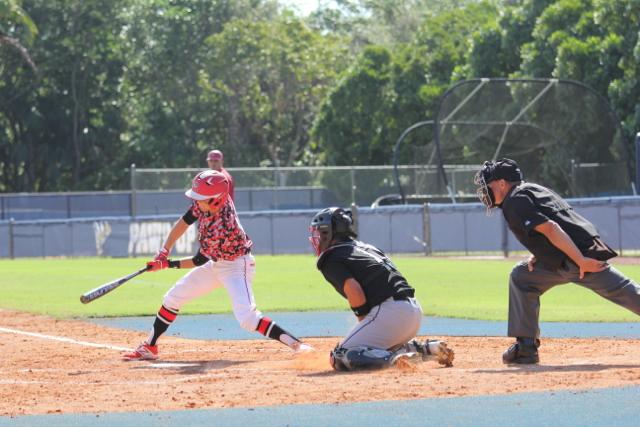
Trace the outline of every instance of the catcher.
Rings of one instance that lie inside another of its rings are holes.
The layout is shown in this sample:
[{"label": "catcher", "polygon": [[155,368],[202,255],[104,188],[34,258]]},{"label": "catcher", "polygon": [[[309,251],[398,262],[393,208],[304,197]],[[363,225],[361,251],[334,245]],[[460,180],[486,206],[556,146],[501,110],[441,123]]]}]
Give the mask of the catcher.
[{"label": "catcher", "polygon": [[538,184],[525,182],[521,171],[516,162],[510,159],[501,159],[497,161],[486,161],[475,177],[479,198],[489,211],[497,207],[501,209],[508,226],[515,236],[533,255],[527,260],[516,265],[511,272],[509,283],[509,302],[508,335],[517,339],[503,354],[503,363],[534,364],[539,362],[538,349],[540,345],[539,315],[541,294],[557,285],[573,282],[593,291],[603,297],[640,315],[640,287],[633,281],[611,266],[606,261],[618,255],[603,242],[594,226],[586,219],[574,211],[570,205],[553,191]]},{"label": "catcher", "polygon": [[346,371],[387,368],[395,364],[402,357],[416,357],[426,360],[436,359],[441,365],[452,366],[454,354],[444,341],[430,340],[421,343],[414,339],[419,329],[423,315],[420,304],[414,297],[414,290],[382,251],[373,246],[357,240],[350,211],[335,207],[322,209],[312,218],[310,229],[310,240],[317,256],[317,266],[327,280],[348,302],[359,322],[330,354],[330,363],[335,370]]},{"label": "catcher", "polygon": [[[298,352],[312,350],[311,346],[305,344],[257,310],[252,290],[252,283],[255,271],[255,261],[251,253],[252,242],[241,226],[233,202],[229,196],[229,181],[223,174],[213,169],[197,174],[193,180],[191,189],[184,194],[192,200],[190,208],[175,224],[166,239],[162,248],[153,260],[147,263],[150,271],[157,271],[167,268],[187,268],[191,270],[176,283],[166,294],[149,335],[148,339],[131,352],[122,356],[126,360],[152,360],[158,358],[157,340],[168,328],[176,318],[181,307],[188,302],[211,291],[216,288],[225,287],[230,297],[234,314],[241,327],[249,331],[256,331],[265,336],[281,342]],[[196,220],[198,225],[200,248],[197,254],[192,258],[177,260],[167,259],[176,242]]]}]

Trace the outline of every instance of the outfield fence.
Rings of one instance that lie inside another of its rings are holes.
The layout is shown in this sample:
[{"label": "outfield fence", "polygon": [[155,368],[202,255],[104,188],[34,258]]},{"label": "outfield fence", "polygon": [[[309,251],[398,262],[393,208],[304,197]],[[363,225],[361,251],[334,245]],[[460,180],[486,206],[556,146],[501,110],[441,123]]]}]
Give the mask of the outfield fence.
[{"label": "outfield fence", "polygon": [[[488,217],[484,207],[478,203],[385,206],[355,209],[356,225],[361,238],[390,253],[437,255],[442,254],[506,254],[524,249],[508,230],[500,212]],[[135,217],[101,217],[78,219],[7,221],[0,221],[0,257],[7,258],[27,257],[92,256],[126,257],[153,254],[160,246],[178,215],[152,215]],[[308,225],[317,209],[281,211],[240,212],[241,223],[254,242],[253,252],[257,254],[302,254],[311,252],[308,240]],[[616,197],[612,198],[580,199],[570,200],[575,209],[595,224],[606,242],[624,255],[640,251],[640,197]],[[174,248],[173,255],[186,256],[194,254],[198,247],[196,227],[190,227]]]}]

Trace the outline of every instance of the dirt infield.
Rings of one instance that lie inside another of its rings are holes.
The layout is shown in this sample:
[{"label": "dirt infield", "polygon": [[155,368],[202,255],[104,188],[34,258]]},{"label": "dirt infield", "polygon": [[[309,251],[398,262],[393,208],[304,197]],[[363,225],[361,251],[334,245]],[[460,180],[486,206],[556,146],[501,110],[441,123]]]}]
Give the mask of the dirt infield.
[{"label": "dirt infield", "polygon": [[[453,368],[442,368],[434,361],[369,373],[334,373],[328,365],[328,353],[338,338],[317,338],[307,340],[317,348],[317,352],[296,356],[284,346],[265,339],[250,341],[204,341],[165,337],[160,342],[161,362],[124,362],[119,359],[120,348],[130,347],[145,338],[144,334],[100,326],[80,321],[54,319],[16,312],[0,311],[0,416],[55,413],[90,413],[232,407],[251,407],[300,403],[345,403],[361,401],[404,400],[434,397],[445,397],[640,385],[640,365],[637,340],[581,339],[545,339],[541,348],[541,364],[537,366],[507,367],[501,363],[500,354],[511,341],[507,338],[453,337],[447,339],[457,353]],[[41,335],[25,335],[22,331]]]}]

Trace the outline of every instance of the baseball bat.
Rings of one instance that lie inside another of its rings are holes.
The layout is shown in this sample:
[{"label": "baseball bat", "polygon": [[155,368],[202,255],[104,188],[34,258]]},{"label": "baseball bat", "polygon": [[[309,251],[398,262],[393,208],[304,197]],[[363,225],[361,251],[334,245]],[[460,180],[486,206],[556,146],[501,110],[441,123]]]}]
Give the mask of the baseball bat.
[{"label": "baseball bat", "polygon": [[132,279],[148,270],[148,267],[145,267],[135,272],[123,277],[102,285],[85,293],[80,297],[80,301],[84,304],[88,303],[103,296],[108,293]]}]

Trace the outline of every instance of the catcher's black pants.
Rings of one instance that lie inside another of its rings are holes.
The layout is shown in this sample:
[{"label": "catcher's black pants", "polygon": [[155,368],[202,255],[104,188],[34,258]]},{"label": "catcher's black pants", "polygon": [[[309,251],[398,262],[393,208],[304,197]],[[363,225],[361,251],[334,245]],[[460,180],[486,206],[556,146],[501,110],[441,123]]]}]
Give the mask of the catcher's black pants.
[{"label": "catcher's black pants", "polygon": [[539,324],[540,296],[545,292],[555,286],[572,282],[590,289],[605,298],[640,315],[640,286],[617,270],[610,266],[605,270],[597,273],[585,273],[584,279],[579,279],[579,269],[573,262],[566,262],[564,266],[556,270],[550,270],[540,263],[535,264],[533,271],[528,271],[527,261],[523,261],[515,266],[511,272],[509,286],[509,310],[508,335],[512,337],[525,337],[538,338],[540,334]]}]

